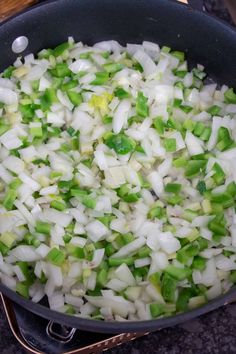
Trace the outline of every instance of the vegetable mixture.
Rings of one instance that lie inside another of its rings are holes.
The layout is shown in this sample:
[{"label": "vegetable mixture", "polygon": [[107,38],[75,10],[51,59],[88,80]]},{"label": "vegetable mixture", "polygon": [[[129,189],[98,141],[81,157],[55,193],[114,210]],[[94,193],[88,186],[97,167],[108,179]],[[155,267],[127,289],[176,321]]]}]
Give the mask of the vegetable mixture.
[{"label": "vegetable mixture", "polygon": [[100,42],[91,47],[69,38],[68,42],[61,44],[54,49],[44,49],[35,56],[31,54],[17,60],[1,74],[0,81],[0,281],[24,297],[38,303],[46,294],[51,309],[78,316],[104,320],[146,320],[174,314],[197,307],[229,290],[236,280],[236,91],[226,86],[219,87],[215,84],[204,84],[205,72],[201,64],[190,70],[183,53],[145,41],[141,45],[129,44],[124,48],[114,41]]}]

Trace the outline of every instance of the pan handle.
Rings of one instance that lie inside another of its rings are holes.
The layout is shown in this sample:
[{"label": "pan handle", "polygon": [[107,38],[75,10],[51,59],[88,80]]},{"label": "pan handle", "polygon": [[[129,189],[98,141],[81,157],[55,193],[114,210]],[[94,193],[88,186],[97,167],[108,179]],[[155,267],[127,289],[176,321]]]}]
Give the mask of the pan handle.
[{"label": "pan handle", "polygon": [[39,1],[37,0],[9,0],[5,1],[0,1],[0,21],[4,20],[5,19],[30,6],[31,6]]}]

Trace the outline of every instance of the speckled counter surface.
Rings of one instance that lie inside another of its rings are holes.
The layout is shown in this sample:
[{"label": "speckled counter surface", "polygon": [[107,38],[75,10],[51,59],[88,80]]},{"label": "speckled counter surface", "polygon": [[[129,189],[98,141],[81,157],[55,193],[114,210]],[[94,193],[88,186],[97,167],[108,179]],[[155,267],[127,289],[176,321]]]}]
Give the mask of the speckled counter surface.
[{"label": "speckled counter surface", "polygon": [[[228,353],[226,354],[236,353],[236,304],[231,304],[192,321],[176,327],[162,330],[113,349],[105,352],[108,354],[150,354],[155,353],[166,354],[164,353],[173,354],[177,353],[186,354],[212,354],[217,353],[221,354]],[[24,352],[13,336],[9,328],[5,315],[0,306],[0,354],[23,354]]]}]

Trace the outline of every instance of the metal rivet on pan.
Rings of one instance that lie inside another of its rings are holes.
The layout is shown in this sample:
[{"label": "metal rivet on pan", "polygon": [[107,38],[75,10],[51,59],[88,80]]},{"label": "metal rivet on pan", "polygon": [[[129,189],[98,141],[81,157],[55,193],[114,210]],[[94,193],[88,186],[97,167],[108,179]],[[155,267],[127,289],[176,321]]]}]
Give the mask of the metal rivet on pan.
[{"label": "metal rivet on pan", "polygon": [[12,51],[15,53],[20,53],[24,51],[27,47],[29,42],[27,37],[23,36],[20,36],[18,37],[13,41],[12,46]]}]

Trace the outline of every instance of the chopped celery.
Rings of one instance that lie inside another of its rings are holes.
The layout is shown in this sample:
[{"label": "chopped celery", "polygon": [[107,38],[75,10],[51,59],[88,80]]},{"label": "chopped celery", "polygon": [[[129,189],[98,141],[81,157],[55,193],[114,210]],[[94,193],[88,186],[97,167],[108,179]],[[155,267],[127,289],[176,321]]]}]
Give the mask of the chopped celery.
[{"label": "chopped celery", "polygon": [[149,115],[149,108],[147,103],[148,99],[146,98],[142,92],[138,92],[138,95],[136,101],[136,113],[140,116],[145,118],[146,117]]},{"label": "chopped celery", "polygon": [[130,94],[125,90],[121,87],[117,87],[114,91],[114,96],[120,98],[118,99],[123,99],[131,97],[130,96]]},{"label": "chopped celery", "polygon": [[109,148],[114,149],[117,154],[124,155],[134,150],[135,146],[135,144],[134,140],[133,140],[125,135],[125,134],[120,133],[118,134],[111,134],[105,141],[105,143]]},{"label": "chopped celery", "polygon": [[157,303],[152,303],[149,305],[150,311],[152,318],[155,318],[161,315],[165,312],[165,308],[163,304]]},{"label": "chopped celery", "polygon": [[51,263],[55,265],[60,266],[64,263],[65,259],[65,257],[64,253],[60,250],[56,248],[54,248],[50,250],[46,257],[47,260]]},{"label": "chopped celery", "polygon": [[80,93],[73,91],[67,91],[67,95],[69,99],[74,106],[79,106],[82,102],[82,97]]},{"label": "chopped celery", "polygon": [[162,119],[162,117],[158,117],[154,119],[153,124],[155,128],[160,135],[163,135],[165,130],[165,124]]},{"label": "chopped celery", "polygon": [[124,67],[125,66],[119,63],[106,63],[108,64],[104,64],[103,67],[106,72],[111,73],[115,73],[123,69]]},{"label": "chopped celery", "polygon": [[180,281],[185,279],[191,274],[191,270],[190,269],[185,267],[186,268],[180,268],[170,265],[165,269],[165,271],[166,273],[175,279]]},{"label": "chopped celery", "polygon": [[53,55],[56,57],[60,56],[68,49],[69,49],[70,46],[68,42],[64,42],[53,49]]},{"label": "chopped celery", "polygon": [[162,295],[165,301],[170,302],[174,302],[175,300],[175,292],[177,284],[177,283],[176,279],[172,277],[172,276],[165,272],[162,278],[161,285],[161,289]]},{"label": "chopped celery", "polygon": [[176,139],[172,138],[168,138],[167,140],[167,137],[164,141],[164,146],[167,152],[175,152],[176,150]]},{"label": "chopped celery", "polygon": [[49,233],[50,235],[51,228],[51,224],[50,224],[46,222],[37,221],[36,223],[36,227],[35,228],[36,232],[48,235]]},{"label": "chopped celery", "polygon": [[225,102],[229,104],[235,104],[236,102],[236,93],[235,93],[233,88],[228,88],[230,89],[226,90],[224,94]]},{"label": "chopped celery", "polygon": [[96,78],[90,83],[93,85],[102,85],[106,83],[109,79],[109,73],[105,71],[106,72],[99,72],[95,73]]},{"label": "chopped celery", "polygon": [[182,187],[182,185],[177,183],[167,183],[165,186],[165,192],[177,194],[179,193]]}]

